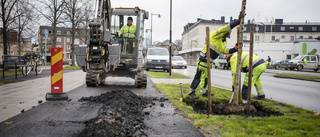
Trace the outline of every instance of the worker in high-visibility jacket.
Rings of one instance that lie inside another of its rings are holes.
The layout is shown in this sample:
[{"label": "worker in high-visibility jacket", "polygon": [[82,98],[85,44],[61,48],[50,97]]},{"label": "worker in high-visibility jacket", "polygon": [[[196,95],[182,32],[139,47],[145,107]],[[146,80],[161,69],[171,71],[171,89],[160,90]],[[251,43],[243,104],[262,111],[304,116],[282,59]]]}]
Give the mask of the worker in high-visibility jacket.
[{"label": "worker in high-visibility jacket", "polygon": [[137,26],[132,25],[133,21],[133,18],[132,17],[128,17],[127,20],[127,25],[123,26],[120,31],[119,33],[119,37],[124,37],[133,38],[135,37],[136,27]]},{"label": "worker in high-visibility jacket", "polygon": [[123,26],[120,31],[119,33],[119,37],[124,37],[122,44],[125,48],[126,49],[122,48],[121,47],[121,52],[128,53],[133,53],[134,48],[135,46],[134,41],[136,30],[136,26],[132,25],[133,21],[133,18],[132,17],[128,17],[127,20],[127,25]]},{"label": "worker in high-visibility jacket", "polygon": [[[222,27],[217,30],[213,30],[210,34],[209,38],[210,44],[210,54],[211,64],[210,62],[211,70],[213,60],[217,58],[219,55],[224,54],[231,54],[237,51],[237,47],[231,48],[227,48],[226,45],[226,38],[230,38],[230,34],[232,29],[236,26],[240,24],[240,19],[244,17],[244,14],[240,12],[238,19],[239,20],[236,19],[228,24]],[[195,91],[201,81],[200,88],[201,88],[201,92],[200,90],[202,96],[208,96],[207,83],[207,47],[205,44],[204,47],[200,53],[200,57],[197,60],[197,70],[189,90],[189,95],[193,98],[198,98],[200,97],[196,96]]]},{"label": "worker in high-visibility jacket", "polygon": [[[263,58],[254,54],[253,53],[252,60],[252,86],[254,85],[258,94],[256,97],[258,99],[265,99],[265,96],[264,91],[262,86],[262,82],[260,78],[261,74],[266,71],[266,64]],[[249,61],[249,52],[244,51],[242,52],[241,61],[241,72],[246,72],[245,80],[244,80],[242,88],[242,99],[243,103],[247,103],[248,85],[248,81]],[[232,74],[232,91],[234,91],[234,88],[237,63],[237,58],[238,58],[237,54],[233,54],[235,55],[230,56],[227,58],[227,62],[230,63]]]}]

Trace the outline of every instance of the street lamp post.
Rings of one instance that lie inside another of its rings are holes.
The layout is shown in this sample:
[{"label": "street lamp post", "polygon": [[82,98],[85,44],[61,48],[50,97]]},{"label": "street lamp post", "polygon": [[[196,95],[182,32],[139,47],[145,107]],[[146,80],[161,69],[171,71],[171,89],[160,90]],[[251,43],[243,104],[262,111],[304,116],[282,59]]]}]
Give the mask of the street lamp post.
[{"label": "street lamp post", "polygon": [[155,14],[151,13],[151,47],[152,45],[152,23],[153,15],[157,15],[159,19],[161,16],[160,14]]}]

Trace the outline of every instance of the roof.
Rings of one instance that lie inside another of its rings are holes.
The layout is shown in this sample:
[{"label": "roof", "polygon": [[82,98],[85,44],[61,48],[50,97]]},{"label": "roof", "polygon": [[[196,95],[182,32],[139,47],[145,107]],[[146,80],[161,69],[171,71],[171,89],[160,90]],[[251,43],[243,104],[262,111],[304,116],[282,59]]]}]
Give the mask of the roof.
[{"label": "roof", "polygon": [[[229,22],[225,22],[224,15],[223,17],[222,15],[221,20],[217,20],[213,19],[209,20],[205,19],[197,18],[197,22],[193,23],[188,23],[188,24],[184,26],[184,33],[183,31],[182,35],[190,30],[200,24],[226,24]],[[232,20],[232,17],[229,19]]]}]

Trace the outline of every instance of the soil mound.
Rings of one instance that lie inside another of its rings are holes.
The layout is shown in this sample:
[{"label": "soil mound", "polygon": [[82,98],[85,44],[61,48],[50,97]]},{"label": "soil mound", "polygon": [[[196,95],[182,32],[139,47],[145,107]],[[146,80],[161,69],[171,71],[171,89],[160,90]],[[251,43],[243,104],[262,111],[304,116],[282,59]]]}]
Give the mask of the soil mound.
[{"label": "soil mound", "polygon": [[[263,105],[263,101],[255,101],[251,102],[250,109],[250,114],[245,115],[246,108],[246,104],[242,104],[242,103],[238,105],[233,104],[229,104],[228,101],[213,101],[212,104],[212,114],[215,115],[231,115],[231,114],[247,116],[256,116],[261,117],[274,116],[278,116],[283,115],[281,112],[268,108]],[[207,108],[207,102],[205,102],[201,100],[187,98],[183,100],[187,105],[192,106],[194,111],[198,113],[205,114],[207,114],[208,113]]]},{"label": "soil mound", "polygon": [[80,102],[85,101],[103,103],[103,106],[99,109],[97,118],[91,120],[86,122],[86,128],[82,132],[74,136],[83,137],[97,137],[118,136],[122,137],[129,136],[147,136],[143,129],[147,128],[143,121],[144,121],[144,115],[150,114],[147,112],[143,112],[143,109],[147,107],[148,105],[152,103],[152,99],[144,97],[138,96],[129,90],[117,89],[119,90],[113,90],[109,92],[102,94],[99,96],[83,97],[79,100]]}]

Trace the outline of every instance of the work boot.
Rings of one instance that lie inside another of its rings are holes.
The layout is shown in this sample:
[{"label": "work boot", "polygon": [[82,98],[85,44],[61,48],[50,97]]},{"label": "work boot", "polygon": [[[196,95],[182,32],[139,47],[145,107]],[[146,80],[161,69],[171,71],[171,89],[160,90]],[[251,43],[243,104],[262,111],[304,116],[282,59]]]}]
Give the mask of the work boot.
[{"label": "work boot", "polygon": [[264,100],[265,99],[265,95],[258,95],[254,97],[259,100]]},{"label": "work boot", "polygon": [[[201,93],[202,96],[206,96],[207,98],[208,94],[208,90],[204,89],[200,89],[204,92]],[[213,92],[212,94],[211,92],[211,96],[214,96]]]},{"label": "work boot", "polygon": [[189,96],[190,96],[194,99],[198,99],[199,98],[195,93],[195,91],[191,91],[189,94]]},{"label": "work boot", "polygon": [[242,100],[245,105],[247,102],[247,101],[248,87],[244,85],[243,84],[242,91]]}]

